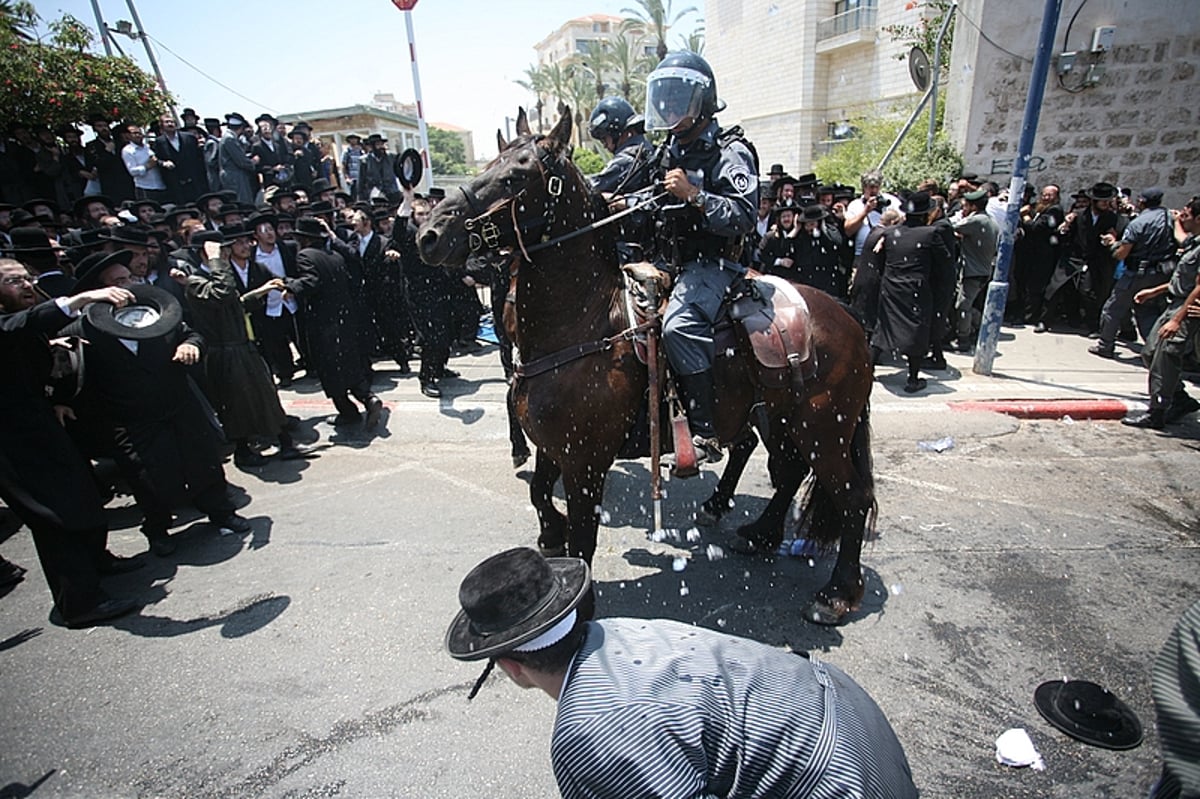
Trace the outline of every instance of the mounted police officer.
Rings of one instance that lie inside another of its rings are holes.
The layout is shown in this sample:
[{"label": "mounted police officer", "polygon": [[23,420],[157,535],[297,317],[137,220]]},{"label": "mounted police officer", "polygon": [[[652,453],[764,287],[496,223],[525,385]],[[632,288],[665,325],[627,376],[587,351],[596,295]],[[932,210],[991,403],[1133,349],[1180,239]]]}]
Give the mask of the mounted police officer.
[{"label": "mounted police officer", "polygon": [[715,400],[713,327],[725,296],[747,271],[739,260],[743,238],[755,229],[758,188],[756,155],[737,127],[724,132],[713,116],[726,106],[717,97],[715,77],[708,63],[697,54],[685,51],[669,53],[647,79],[646,127],[669,133],[660,168],[662,186],[672,199],[657,211],[659,257],[670,261],[678,273],[663,322],[663,341],[687,415],[699,460],[720,461],[722,454],[713,421]]},{"label": "mounted police officer", "polygon": [[592,190],[603,194],[627,193],[644,188],[652,182],[651,165],[655,149],[644,136],[644,117],[636,114],[629,102],[620,96],[604,97],[596,106],[589,121],[589,135],[603,145],[613,157],[601,172],[590,178]]}]

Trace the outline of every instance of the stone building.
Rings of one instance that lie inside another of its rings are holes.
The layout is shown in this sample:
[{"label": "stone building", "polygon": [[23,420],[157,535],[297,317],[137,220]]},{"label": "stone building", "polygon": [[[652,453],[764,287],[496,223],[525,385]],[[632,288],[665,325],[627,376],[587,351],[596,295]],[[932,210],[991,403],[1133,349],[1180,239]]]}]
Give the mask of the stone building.
[{"label": "stone building", "polygon": [[[1037,186],[1053,181],[1069,192],[1102,180],[1136,190],[1157,184],[1166,190],[1165,202],[1176,206],[1200,190],[1200,3],[1195,0],[1161,0],[1131,3],[1126,0],[1092,0],[1064,3],[1054,42],[1055,58],[1048,78],[1028,180]],[[947,89],[946,125],[953,141],[964,151],[966,169],[1007,182],[1016,154],[1044,0],[961,0]]]},{"label": "stone building", "polygon": [[893,25],[917,25],[925,9],[907,0],[706,0],[703,11],[706,22],[704,54],[716,73],[719,94],[729,107],[718,116],[723,125],[741,124],[757,148],[764,172],[770,163],[781,163],[793,175],[808,172],[813,161],[851,133],[849,122],[855,118],[874,113],[903,112],[913,108],[920,97],[909,75],[907,63],[898,57],[909,51],[911,45],[894,39],[884,28]]},{"label": "stone building", "polygon": [[[391,153],[398,154],[409,148],[421,150],[418,122],[416,116],[368,105],[356,105],[347,107],[296,113],[281,114],[279,119],[290,126],[302,119],[312,127],[312,136],[331,145],[333,154],[340,164],[341,155],[346,144],[345,136],[356,133],[365,140],[369,134],[378,133],[388,140],[388,148]],[[427,187],[429,178],[427,172],[421,183]]]}]

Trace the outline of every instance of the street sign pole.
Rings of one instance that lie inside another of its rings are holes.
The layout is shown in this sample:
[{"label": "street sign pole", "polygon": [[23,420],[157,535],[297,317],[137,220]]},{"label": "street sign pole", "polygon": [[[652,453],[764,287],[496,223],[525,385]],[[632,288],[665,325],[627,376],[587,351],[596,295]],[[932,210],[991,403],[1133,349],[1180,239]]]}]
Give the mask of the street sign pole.
[{"label": "street sign pole", "polygon": [[412,11],[419,0],[393,0],[394,5],[404,12],[413,78],[414,95],[417,111],[419,133],[424,170],[429,177],[429,186],[432,187],[434,178],[429,152],[428,133],[424,115],[418,63],[415,46],[415,40],[412,16]]},{"label": "street sign pole", "polygon": [[991,375],[1009,288],[1008,280],[1019,214],[1045,90],[1053,48],[1054,37],[1061,10],[1062,0],[1046,0],[1038,46],[1033,64],[1018,152],[1010,184],[1006,219],[1001,231],[997,261],[993,278],[989,283],[973,367],[975,374]]}]

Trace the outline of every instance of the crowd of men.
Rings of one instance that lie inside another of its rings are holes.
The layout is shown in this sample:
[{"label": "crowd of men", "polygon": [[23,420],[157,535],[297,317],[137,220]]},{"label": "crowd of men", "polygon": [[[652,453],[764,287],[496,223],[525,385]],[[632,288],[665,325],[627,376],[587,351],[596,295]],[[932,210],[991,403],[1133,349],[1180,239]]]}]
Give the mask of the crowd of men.
[{"label": "crowd of men", "polygon": [[[792,178],[777,164],[760,187],[757,227],[751,238],[753,264],[762,271],[816,287],[851,303],[866,325],[878,358],[890,352],[905,356],[910,371],[904,390],[915,394],[927,386],[921,369],[946,370],[944,350],[973,351],[986,288],[994,273],[1000,233],[1008,209],[1007,190],[968,173],[944,188],[932,179],[895,194],[883,191],[884,176],[876,171],[862,175],[861,194],[843,185],[823,186],[813,173]],[[1069,328],[1097,341],[1088,352],[1112,359],[1117,341],[1143,341],[1142,359],[1151,370],[1151,413],[1126,420],[1133,425],[1160,428],[1200,409],[1200,404],[1184,391],[1178,374],[1195,355],[1196,296],[1187,299],[1196,286],[1195,261],[1200,256],[1196,198],[1177,211],[1162,207],[1163,190],[1149,186],[1136,195],[1105,181],[1074,193],[1064,210],[1058,185],[1028,186],[1019,211],[1005,318],[1010,325],[1032,324],[1036,333]]]},{"label": "crowd of men", "polygon": [[[444,193],[433,188],[423,197],[397,179],[394,161],[378,133],[366,137],[367,150],[354,135],[339,170],[302,122],[288,129],[266,113],[250,124],[236,113],[200,126],[187,108],[180,128],[169,114],[158,120],[151,143],[140,124],[114,126],[99,116],[90,121],[96,137],[80,148],[78,128],[42,131],[15,124],[0,156],[4,202],[0,202],[0,294],[3,304],[0,356],[21,379],[5,382],[0,401],[30,426],[5,432],[0,452],[0,498],[32,531],[54,600],[53,622],[84,627],[133,609],[133,602],[106,596],[97,580],[105,573],[136,568],[142,561],[113,556],[106,547],[107,528],[102,508],[114,481],[97,478],[93,464],[110,460],[143,514],[142,529],[155,556],[174,552],[174,511],[191,504],[219,528],[245,534],[252,525],[235,512],[223,468],[228,454],[239,469],[316,454],[294,436],[300,420],[285,413],[278,394],[298,376],[317,379],[338,413],[329,420],[336,427],[371,431],[380,425],[384,404],[372,391],[373,360],[392,359],[401,374],[412,374],[410,360],[418,358],[421,393],[438,399],[442,381],[459,375],[446,367],[452,350],[473,351],[482,308],[471,277],[424,264],[416,253],[416,230]],[[0,560],[0,582],[21,578],[22,569]]]}]

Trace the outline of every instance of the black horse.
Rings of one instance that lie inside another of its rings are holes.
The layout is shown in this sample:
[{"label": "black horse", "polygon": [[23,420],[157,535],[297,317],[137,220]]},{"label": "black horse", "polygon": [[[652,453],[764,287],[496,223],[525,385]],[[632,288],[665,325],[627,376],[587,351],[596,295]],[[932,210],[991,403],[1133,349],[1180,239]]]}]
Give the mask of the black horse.
[{"label": "black horse", "polygon": [[[607,473],[636,421],[647,391],[647,368],[638,361],[622,307],[623,282],[611,225],[559,241],[606,216],[608,211],[571,160],[571,117],[566,111],[549,135],[532,136],[523,109],[518,116],[517,137],[468,185],[439,204],[417,235],[422,258],[431,264],[460,265],[474,252],[506,254],[515,285],[516,343],[527,373],[513,384],[514,404],[523,427],[538,449],[530,495],[540,520],[539,545],[545,553],[564,552],[591,561],[596,548],[599,515]],[[812,346],[817,355],[817,370],[801,391],[757,385],[752,352],[737,350],[721,354],[714,369],[717,383],[716,428],[722,441],[744,440],[752,407],[761,402],[766,410],[775,493],[760,518],[738,531],[765,551],[780,540],[788,507],[810,469],[816,478],[803,506],[813,541],[839,550],[832,576],[805,611],[806,619],[834,625],[859,606],[864,590],[860,561],[864,530],[874,521],[875,504],[867,407],[873,379],[872,362],[862,327],[829,294],[797,286],[809,308]],[[723,483],[729,492],[753,446],[741,446]],[[552,488],[561,475],[569,512],[565,518],[552,504]]]}]

